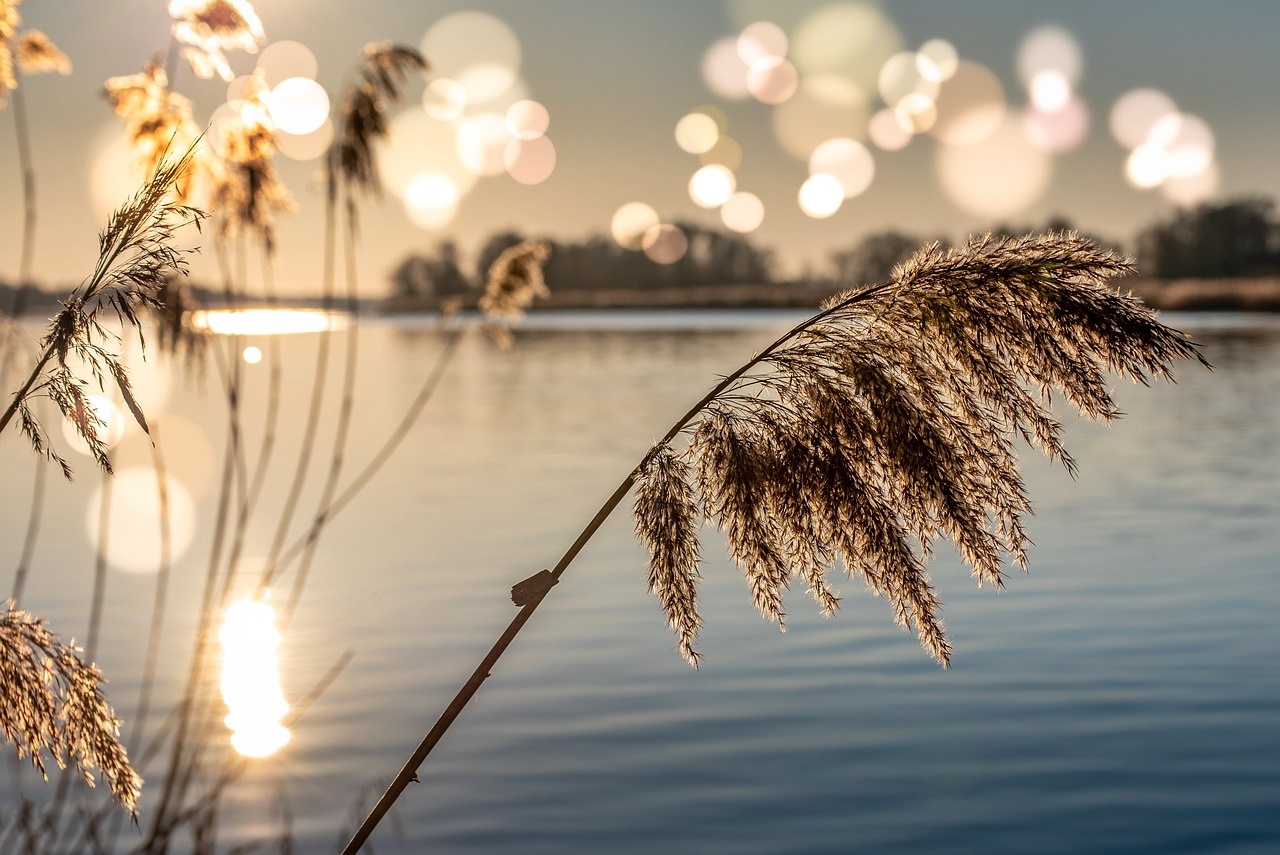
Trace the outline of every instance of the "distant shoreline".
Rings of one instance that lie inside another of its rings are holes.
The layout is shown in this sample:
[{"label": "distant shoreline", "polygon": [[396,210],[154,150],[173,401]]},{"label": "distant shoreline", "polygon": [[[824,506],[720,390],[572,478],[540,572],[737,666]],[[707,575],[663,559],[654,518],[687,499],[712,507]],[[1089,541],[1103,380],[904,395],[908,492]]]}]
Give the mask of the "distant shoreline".
[{"label": "distant shoreline", "polygon": [[[537,302],[532,310],[693,309],[816,309],[823,300],[839,291],[834,286],[803,283],[780,283],[659,288],[614,288],[554,290],[550,299]],[[1115,285],[1123,292],[1131,292],[1153,308],[1166,311],[1223,311],[1280,313],[1280,277],[1161,280],[1135,277],[1118,281]],[[442,301],[432,297],[362,298],[359,312],[388,315],[437,311]],[[31,292],[25,316],[44,315],[59,305],[59,297],[41,289]],[[275,304],[283,308],[321,308],[324,302],[319,298],[279,298]],[[210,299],[206,305],[212,309],[224,305],[222,299]]]},{"label": "distant shoreline", "polygon": [[[553,291],[550,299],[538,302],[532,310],[691,309],[815,308],[825,299],[839,290],[828,286],[781,283],[766,285],[736,285],[641,289],[582,289]],[[1280,312],[1280,277],[1188,280],[1125,279],[1116,283],[1121,292],[1131,292],[1153,308],[1168,311],[1221,311]],[[395,296],[377,302],[378,311],[385,314],[432,311],[438,310],[441,300],[435,298]]]}]

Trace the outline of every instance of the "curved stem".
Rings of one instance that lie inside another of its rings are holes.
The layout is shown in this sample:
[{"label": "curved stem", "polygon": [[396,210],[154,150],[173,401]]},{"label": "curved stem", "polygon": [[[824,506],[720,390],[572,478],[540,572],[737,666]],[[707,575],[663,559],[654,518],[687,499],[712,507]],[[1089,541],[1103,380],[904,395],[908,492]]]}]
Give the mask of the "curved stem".
[{"label": "curved stem", "polygon": [[[358,852],[376,827],[410,783],[416,779],[419,767],[489,676],[493,667],[567,568],[630,491],[640,471],[641,463],[631,470],[593,517],[550,572],[550,582],[523,606],[428,732],[363,821],[343,850],[343,855],[353,855]],[[795,326],[722,380],[675,422],[654,448],[669,443],[714,400],[753,368],[763,362],[794,337],[825,317],[878,294],[887,287],[888,282],[863,289]]]},{"label": "curved stem", "polygon": [[[401,420],[367,464],[337,496],[317,513],[307,533],[291,544],[265,576],[261,586],[268,587],[291,561],[319,535],[321,529],[341,512],[386,464],[415,423],[436,389],[451,361],[465,328],[460,325],[452,330],[443,350]],[[282,619],[287,623],[287,612]]]},{"label": "curved stem", "polygon": [[[359,352],[358,289],[356,246],[357,242],[354,202],[348,197],[343,231],[344,237],[343,251],[345,266],[347,310],[351,320],[346,332],[344,371],[340,404],[328,472],[321,491],[316,519],[327,519],[326,510],[331,506],[344,465],[353,413]],[[313,524],[314,537],[308,537],[305,553],[293,582],[289,598],[283,612],[283,625],[287,625],[301,597],[318,546],[320,529]]]}]

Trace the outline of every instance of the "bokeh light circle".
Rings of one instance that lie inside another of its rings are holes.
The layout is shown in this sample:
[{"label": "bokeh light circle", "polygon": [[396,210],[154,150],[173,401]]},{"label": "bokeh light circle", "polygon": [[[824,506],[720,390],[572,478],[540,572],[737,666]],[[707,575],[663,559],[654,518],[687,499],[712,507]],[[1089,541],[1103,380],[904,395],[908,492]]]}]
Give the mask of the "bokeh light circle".
[{"label": "bokeh light circle", "polygon": [[890,108],[882,108],[872,115],[868,124],[868,134],[870,141],[883,151],[897,151],[906,147],[913,137],[912,131],[901,122],[896,115],[896,111]]},{"label": "bokeh light circle", "polygon": [[334,126],[331,119],[327,119],[316,130],[304,135],[296,135],[278,131],[275,137],[275,144],[278,151],[292,160],[303,161],[313,160],[322,156],[328,151],[334,136]]},{"label": "bokeh light circle", "polygon": [[610,231],[615,241],[624,248],[634,250],[642,250],[644,236],[651,229],[659,225],[660,219],[653,207],[641,202],[631,202],[620,206],[612,217]]},{"label": "bokeh light circle", "polygon": [[406,212],[412,222],[421,228],[428,230],[442,228],[453,220],[456,215],[461,195],[457,186],[449,176],[436,172],[425,172],[415,177],[409,182],[404,194],[404,203]]},{"label": "bokeh light circle", "polygon": [[792,34],[789,55],[801,73],[832,72],[845,77],[867,92],[874,88],[880,70],[887,59],[902,49],[902,38],[896,26],[883,11],[873,6],[859,3],[841,2],[820,7],[807,15],[797,26]]},{"label": "bokeh light circle", "polygon": [[704,165],[721,165],[735,172],[740,167],[743,159],[743,152],[741,144],[734,138],[722,135],[710,149],[699,156],[700,163]]},{"label": "bokeh light circle", "polygon": [[1027,86],[1040,72],[1053,71],[1058,73],[1070,84],[1076,84],[1080,79],[1083,68],[1083,58],[1078,42],[1070,32],[1057,25],[1046,25],[1037,28],[1028,33],[1020,43],[1017,56],[1017,66],[1020,78]]},{"label": "bokeh light circle", "polygon": [[[124,437],[128,422],[123,412],[108,396],[97,394],[89,394],[85,396],[86,407],[95,414],[99,422],[96,426],[97,436],[107,448],[114,448]],[[83,455],[91,455],[92,452],[88,444],[80,435],[72,420],[63,418],[62,423],[63,436],[70,448]]]},{"label": "bokeh light circle", "polygon": [[1133,149],[1145,143],[1154,126],[1167,116],[1176,115],[1179,111],[1173,99],[1162,91],[1149,88],[1138,88],[1125,93],[1113,104],[1109,116],[1109,124],[1113,137],[1125,148]]},{"label": "bokeh light circle", "polygon": [[1167,199],[1177,205],[1184,207],[1191,207],[1209,201],[1220,189],[1221,177],[1219,168],[1216,163],[1211,163],[1195,175],[1185,176],[1171,175],[1160,187],[1161,194]]},{"label": "bokeh light circle", "polygon": [[1067,102],[1053,113],[1034,109],[1028,110],[1023,117],[1024,130],[1032,144],[1045,152],[1060,153],[1076,149],[1086,138],[1089,127],[1089,114],[1085,103],[1078,97],[1070,96]]},{"label": "bokeh light circle", "polygon": [[1150,189],[1158,186],[1168,179],[1172,170],[1171,156],[1163,146],[1152,144],[1144,144],[1136,147],[1130,152],[1125,164],[1125,177],[1132,186],[1142,189]]},{"label": "bokeh light circle", "polygon": [[954,75],[944,83],[935,102],[937,117],[930,131],[931,135],[947,145],[969,145],[979,141],[996,130],[1001,124],[1006,112],[1005,90],[995,74],[983,65],[963,59],[958,65]]},{"label": "bokeh light circle", "polygon": [[699,168],[690,179],[688,189],[691,198],[698,206],[706,208],[715,208],[725,203],[732,196],[736,189],[736,179],[732,171],[718,163]]},{"label": "bokeh light circle", "polygon": [[860,142],[846,138],[837,138],[825,142],[815,149],[809,160],[810,174],[829,174],[839,179],[843,189],[843,198],[848,199],[860,195],[871,185],[875,172],[874,160],[868,149]]},{"label": "bokeh light circle", "polygon": [[806,215],[816,219],[823,219],[834,215],[840,208],[845,197],[844,187],[837,177],[829,174],[820,173],[811,176],[802,184],[798,196],[801,209]]},{"label": "bokeh light circle", "polygon": [[757,195],[748,192],[740,191],[735,193],[720,209],[721,219],[725,226],[734,232],[743,233],[748,233],[757,229],[763,222],[765,211],[763,202]]},{"label": "bokeh light circle", "polygon": [[701,71],[704,82],[713,93],[723,98],[731,100],[744,100],[750,95],[747,80],[749,66],[744,62],[738,50],[737,39],[731,36],[727,36],[716,41],[705,51],[701,65]]},{"label": "bokeh light circle", "polygon": [[688,238],[679,227],[669,224],[661,224],[652,227],[643,235],[642,247],[646,256],[656,263],[666,265],[678,262],[688,251]]},{"label": "bokeh light circle", "polygon": [[788,39],[781,27],[770,21],[756,21],[743,28],[736,41],[737,52],[745,65],[749,67],[759,60],[770,57],[785,57],[788,49]]},{"label": "bokeh light circle", "polygon": [[799,83],[799,75],[793,64],[781,57],[764,57],[753,63],[749,69],[747,79],[748,91],[761,103],[775,105],[784,103],[794,95]]},{"label": "bokeh light circle", "polygon": [[[167,520],[160,502],[158,478],[154,469],[147,467],[118,468],[113,478],[96,489],[89,501],[85,519],[89,542],[101,545],[105,542],[105,559],[111,567],[131,573],[153,573],[159,570],[163,556],[161,534],[167,521],[169,560],[178,561],[190,547],[196,531],[195,504],[185,486],[171,475],[165,476],[165,490],[167,494]],[[106,490],[112,491],[106,532],[100,531],[101,512]]]},{"label": "bokeh light circle", "polygon": [[938,146],[935,164],[940,183],[947,196],[964,211],[986,217],[1004,217],[1018,214],[1037,201],[1048,188],[1052,175],[1052,157],[1030,144],[1018,121],[1008,118],[976,144]]},{"label": "bokeh light circle", "polygon": [[[375,141],[374,148],[379,175],[384,188],[402,200],[410,183],[423,173],[436,173],[446,176],[457,190],[459,197],[464,196],[474,187],[478,179],[476,174],[468,170],[461,162],[454,135],[442,132],[439,124],[430,118],[420,109],[405,109],[389,121],[389,134]],[[498,173],[502,171],[501,152],[499,148]]]},{"label": "bokeh light circle", "polygon": [[554,171],[557,161],[556,149],[550,139],[544,135],[530,139],[512,138],[507,144],[504,153],[504,166],[509,176],[520,184],[535,185],[545,182]]},{"label": "bokeh light circle", "polygon": [[501,174],[505,169],[504,159],[507,143],[511,136],[504,117],[496,113],[482,113],[463,120],[459,125],[455,142],[458,159],[467,170],[479,176],[493,176]]},{"label": "bokeh light circle", "polygon": [[286,79],[297,77],[314,79],[318,70],[318,62],[313,52],[306,45],[296,41],[282,40],[267,45],[259,55],[255,68],[261,71],[268,86],[274,87]]},{"label": "bokeh light circle", "polygon": [[715,119],[706,113],[699,111],[695,111],[687,114],[678,121],[675,128],[675,137],[677,144],[683,151],[693,154],[701,154],[713,149],[720,137],[720,129]]},{"label": "bokeh light circle", "polygon": [[519,40],[510,27],[497,17],[479,11],[459,11],[445,16],[430,27],[420,42],[421,53],[430,60],[434,74],[455,80],[465,89],[468,102],[480,104],[499,97],[516,82],[522,62],[522,52]]},{"label": "bokeh light circle", "polygon": [[317,130],[329,119],[330,105],[328,95],[324,88],[310,78],[294,77],[283,81],[272,89],[266,99],[271,118],[277,128],[292,135],[304,136]]},{"label": "bokeh light circle", "polygon": [[540,102],[529,99],[523,99],[510,106],[505,113],[505,119],[508,132],[514,137],[521,140],[532,140],[544,135],[549,128],[550,116],[548,109]]},{"label": "bokeh light circle", "polygon": [[957,69],[959,61],[958,52],[952,43],[942,38],[932,38],[923,43],[917,52],[919,65],[922,73],[940,83],[952,77]]},{"label": "bokeh light circle", "polygon": [[1072,96],[1072,84],[1059,70],[1047,69],[1036,73],[1029,83],[1030,100],[1036,110],[1046,113],[1052,113],[1064,108]]},{"label": "bokeh light circle", "polygon": [[814,149],[828,139],[844,137],[858,139],[865,134],[869,111],[867,98],[861,89],[844,78],[830,74],[813,74],[803,78],[794,96],[773,110],[771,119],[775,137],[786,152],[801,162],[806,162]]},{"label": "bokeh light circle", "polygon": [[1206,170],[1213,161],[1216,145],[1214,133],[1205,120],[1190,114],[1181,113],[1161,119],[1151,130],[1150,136],[1153,141],[1157,140],[1168,150],[1171,160],[1171,178],[1191,178]]},{"label": "bokeh light circle", "polygon": [[901,52],[889,58],[882,67],[878,76],[878,90],[884,103],[888,105],[896,105],[908,96],[917,93],[926,95],[931,99],[935,98],[940,88],[940,78],[924,73],[917,54],[912,52]]},{"label": "bokeh light circle", "polygon": [[424,89],[422,99],[424,109],[431,118],[443,121],[451,121],[461,116],[468,103],[466,89],[455,80],[447,78],[438,78],[431,81]]},{"label": "bokeh light circle", "polygon": [[894,119],[903,130],[911,134],[920,134],[929,131],[937,122],[938,114],[936,103],[929,95],[921,92],[916,92],[909,94],[900,100],[893,110]]}]

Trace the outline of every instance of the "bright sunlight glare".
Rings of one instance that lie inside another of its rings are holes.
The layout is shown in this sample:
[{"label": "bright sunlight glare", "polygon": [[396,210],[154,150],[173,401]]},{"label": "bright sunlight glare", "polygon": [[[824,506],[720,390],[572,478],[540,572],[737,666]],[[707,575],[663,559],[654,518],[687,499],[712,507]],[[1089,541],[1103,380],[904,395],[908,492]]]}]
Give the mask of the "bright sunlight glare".
[{"label": "bright sunlight glare", "polygon": [[237,752],[248,757],[267,757],[289,742],[290,732],[280,723],[289,710],[279,683],[278,649],[282,638],[274,624],[275,612],[267,603],[246,601],[234,604],[227,609],[219,635],[223,653],[221,692],[229,711],[224,722],[232,730],[231,743]]},{"label": "bright sunlight glare", "polygon": [[350,323],[350,317],[343,312],[295,309],[264,309],[237,310],[204,310],[193,313],[192,322],[195,328],[221,335],[267,335],[320,332],[346,328]]}]

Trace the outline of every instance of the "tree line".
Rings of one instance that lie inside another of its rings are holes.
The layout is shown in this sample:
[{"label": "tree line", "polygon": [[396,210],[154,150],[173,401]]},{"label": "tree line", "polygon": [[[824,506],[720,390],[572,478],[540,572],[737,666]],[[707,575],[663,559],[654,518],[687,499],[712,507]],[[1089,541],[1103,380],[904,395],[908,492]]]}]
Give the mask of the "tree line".
[{"label": "tree line", "polygon": [[[690,244],[687,253],[673,264],[658,264],[639,251],[625,249],[602,233],[575,241],[551,240],[552,252],[544,273],[553,292],[595,288],[644,289],[706,285],[763,284],[778,281],[774,253],[744,236],[689,223],[679,223]],[[1142,277],[1157,279],[1193,279],[1280,276],[1280,223],[1273,200],[1248,197],[1181,210],[1141,230],[1132,249]],[[528,236],[511,229],[489,236],[470,265],[465,262],[456,241],[444,240],[428,251],[415,252],[404,258],[390,275],[392,292],[399,297],[447,298],[480,288],[491,263],[506,249]],[[931,239],[946,246],[948,238],[890,229],[870,234],[829,254],[824,268],[807,274],[807,281],[843,286],[884,281],[895,265]],[[1070,221],[1057,216],[1040,225],[999,224],[990,229],[996,236],[1076,229]],[[1127,249],[1118,243],[1097,235],[1087,235],[1108,248]]]}]

